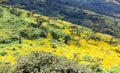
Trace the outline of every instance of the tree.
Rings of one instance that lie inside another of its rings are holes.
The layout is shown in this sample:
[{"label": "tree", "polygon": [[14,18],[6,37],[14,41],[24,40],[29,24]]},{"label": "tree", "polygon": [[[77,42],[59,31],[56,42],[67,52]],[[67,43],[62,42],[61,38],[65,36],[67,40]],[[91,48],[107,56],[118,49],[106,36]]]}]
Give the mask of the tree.
[{"label": "tree", "polygon": [[60,40],[58,39],[62,36],[61,35],[60,33],[55,31],[51,31],[51,36],[52,34],[53,39],[58,40]]},{"label": "tree", "polygon": [[79,28],[76,26],[72,26],[70,27],[71,29],[71,35],[75,35],[73,34],[76,33],[74,34],[78,36],[77,44],[79,48],[80,46],[81,33],[83,32],[83,28]]},{"label": "tree", "polygon": [[80,42],[81,38],[80,39],[81,35],[81,34],[83,31],[82,27],[81,29],[77,28],[76,32],[78,37],[78,41],[77,42],[79,48],[81,44]]},{"label": "tree", "polygon": [[112,43],[114,39],[114,37],[112,37],[109,42],[109,44],[113,44]]},{"label": "tree", "polygon": [[64,41],[65,39],[65,44],[69,44],[67,43],[71,40],[71,36],[67,35],[66,37],[65,35]]}]

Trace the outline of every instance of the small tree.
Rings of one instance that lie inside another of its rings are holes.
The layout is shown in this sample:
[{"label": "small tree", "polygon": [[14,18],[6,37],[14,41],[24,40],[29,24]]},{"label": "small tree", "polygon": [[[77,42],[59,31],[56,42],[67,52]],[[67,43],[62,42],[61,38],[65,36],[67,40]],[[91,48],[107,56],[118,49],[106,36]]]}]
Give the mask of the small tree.
[{"label": "small tree", "polygon": [[42,23],[45,22],[46,22],[46,20],[40,16],[39,15],[36,19],[37,24],[37,28],[41,27]]},{"label": "small tree", "polygon": [[65,35],[64,41],[65,39],[65,44],[69,44],[67,43],[71,40],[71,36],[67,35],[66,37]]},{"label": "small tree", "polygon": [[[79,28],[76,26],[72,26],[70,27],[71,29],[71,35],[76,35],[78,36],[77,44],[79,48],[80,46],[81,34],[83,32],[83,28]],[[75,33],[76,34],[74,34],[74,33]]]},{"label": "small tree", "polygon": [[112,43],[114,39],[114,37],[111,37],[110,42],[109,40],[109,44],[113,44]]},{"label": "small tree", "polygon": [[53,38],[53,39],[57,40],[62,36],[58,33],[60,32],[52,31],[51,30],[51,34]]},{"label": "small tree", "polygon": [[31,15],[31,13],[29,12],[27,12],[27,17],[30,17]]}]

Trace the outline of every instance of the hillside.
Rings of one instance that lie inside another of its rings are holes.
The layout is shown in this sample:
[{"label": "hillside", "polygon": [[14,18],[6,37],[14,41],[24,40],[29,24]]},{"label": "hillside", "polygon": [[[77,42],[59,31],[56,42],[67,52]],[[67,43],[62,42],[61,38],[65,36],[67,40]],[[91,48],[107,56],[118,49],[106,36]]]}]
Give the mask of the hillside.
[{"label": "hillside", "polygon": [[[15,5],[15,7],[21,7],[21,6],[25,9],[31,11],[39,13],[43,15],[49,16],[53,18],[59,19],[74,23],[75,24],[83,26],[91,29],[95,31],[96,32],[104,33],[105,34],[109,34],[115,37],[120,37],[120,20],[119,18],[111,17],[110,17],[112,13],[113,14],[117,14],[113,11],[118,10],[119,6],[115,4],[110,2],[106,2],[105,0],[51,0],[53,1],[49,0],[11,0],[6,4],[11,5]],[[91,12],[93,13],[93,11],[96,12],[95,14],[91,14]],[[106,16],[106,15],[110,15],[110,16]],[[86,9],[87,11],[87,12],[85,11]],[[112,10],[113,12],[111,12]],[[109,14],[110,12],[111,14]],[[118,14],[117,16],[119,16]]]},{"label": "hillside", "polygon": [[[36,13],[13,7],[9,6],[1,5],[0,8],[0,62],[12,65],[12,68],[19,63],[16,62],[20,55],[21,56],[28,54],[31,52],[36,51],[40,51],[49,52],[60,57],[65,57],[70,60],[74,61],[80,64],[87,65],[92,71],[99,72],[104,72],[108,71],[109,72],[118,73],[120,69],[120,52],[119,47],[120,49],[119,39],[115,38],[115,37],[110,35],[97,32],[95,32],[92,30],[88,28],[72,24],[72,23],[57,19],[37,14]],[[0,70],[3,71],[5,70]]]}]

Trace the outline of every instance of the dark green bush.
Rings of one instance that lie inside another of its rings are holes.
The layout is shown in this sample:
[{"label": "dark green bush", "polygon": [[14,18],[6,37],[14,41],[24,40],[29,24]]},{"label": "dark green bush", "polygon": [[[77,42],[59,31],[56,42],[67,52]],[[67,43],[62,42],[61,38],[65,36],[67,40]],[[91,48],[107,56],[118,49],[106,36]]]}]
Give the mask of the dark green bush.
[{"label": "dark green bush", "polygon": [[5,38],[1,38],[0,41],[0,43],[4,44],[8,44],[12,41],[9,39]]},{"label": "dark green bush", "polygon": [[1,52],[0,55],[3,56],[7,55],[7,52]]},{"label": "dark green bush", "polygon": [[58,40],[60,39],[58,38],[60,38],[64,39],[67,34],[66,34],[62,32],[60,31],[62,30],[51,30],[50,33],[53,38],[53,39]]},{"label": "dark green bush", "polygon": [[46,31],[42,31],[41,29],[40,33],[40,37],[46,38],[48,34],[48,32]]},{"label": "dark green bush", "polygon": [[11,36],[11,41],[15,41],[19,40],[20,37],[18,36],[20,35],[14,34]]},{"label": "dark green bush", "polygon": [[93,64],[91,68],[93,72],[100,73],[104,73],[103,69],[102,68],[99,64],[95,64],[94,66]]},{"label": "dark green bush", "polygon": [[18,9],[12,8],[10,9],[10,13],[16,15],[16,16],[20,16],[22,13],[19,11],[16,10]]},{"label": "dark green bush", "polygon": [[30,39],[35,39],[39,38],[40,31],[38,29],[32,28],[28,28],[30,29],[25,29],[20,32],[20,35],[25,38]]},{"label": "dark green bush", "polygon": [[66,35],[68,36],[65,36],[64,41],[65,39],[65,44],[69,44],[67,43],[71,40],[71,36],[70,35]]},{"label": "dark green bush", "polygon": [[5,35],[1,36],[0,41],[0,43],[4,44],[8,44],[12,42],[17,41],[20,39],[19,35],[15,34],[11,34],[13,35],[8,35],[9,38],[5,37],[3,36]]},{"label": "dark green bush", "polygon": [[88,69],[87,70],[86,66],[82,65],[79,65],[66,59],[67,58],[61,58],[51,54],[52,53],[48,53],[36,51],[37,52],[32,52],[31,54],[21,57],[18,59],[18,62],[15,68],[14,73],[90,73]]},{"label": "dark green bush", "polygon": [[61,38],[61,33],[60,35],[58,30],[58,32],[56,31],[52,31],[50,32],[53,38],[53,39],[58,40],[59,40],[60,36]]},{"label": "dark green bush", "polygon": [[49,24],[49,26],[55,29],[62,29],[63,27],[56,24]]}]

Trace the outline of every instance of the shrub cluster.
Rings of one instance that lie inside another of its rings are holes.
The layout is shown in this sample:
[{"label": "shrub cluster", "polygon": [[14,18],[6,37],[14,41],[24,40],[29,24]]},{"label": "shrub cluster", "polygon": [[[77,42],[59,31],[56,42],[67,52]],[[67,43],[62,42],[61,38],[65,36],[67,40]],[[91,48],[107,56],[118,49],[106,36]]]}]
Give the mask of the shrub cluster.
[{"label": "shrub cluster", "polygon": [[54,55],[50,53],[48,53],[36,51],[37,52],[32,52],[31,54],[21,57],[18,59],[18,62],[15,68],[14,73],[90,73],[88,69],[87,70],[86,66],[82,65],[79,65],[66,59],[67,58],[61,58]]}]

